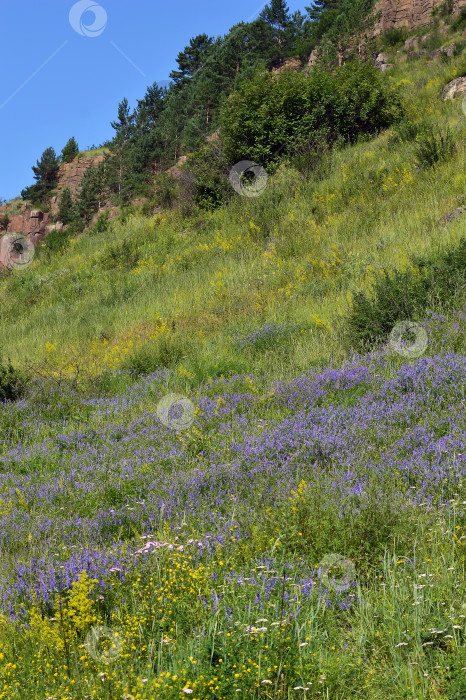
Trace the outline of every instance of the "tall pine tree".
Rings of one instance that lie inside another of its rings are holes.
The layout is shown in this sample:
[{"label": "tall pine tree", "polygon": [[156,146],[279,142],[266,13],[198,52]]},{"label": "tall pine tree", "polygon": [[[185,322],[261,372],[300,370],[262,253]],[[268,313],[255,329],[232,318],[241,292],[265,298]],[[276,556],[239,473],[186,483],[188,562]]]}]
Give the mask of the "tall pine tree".
[{"label": "tall pine tree", "polygon": [[73,203],[70,189],[67,184],[63,189],[60,195],[58,205],[59,207],[57,217],[59,221],[66,225],[71,223],[75,220],[76,214]]},{"label": "tall pine tree", "polygon": [[41,159],[36,162],[36,166],[32,166],[33,173],[36,183],[22,190],[21,195],[22,199],[30,199],[34,204],[41,205],[46,203],[52,191],[56,186],[58,182],[59,166],[59,160],[53,147],[48,147],[42,154]]},{"label": "tall pine tree", "polygon": [[262,11],[259,16],[262,19],[275,28],[281,30],[285,28],[290,21],[290,11],[285,0],[272,0]]},{"label": "tall pine tree", "polygon": [[340,8],[341,0],[313,0],[311,7],[304,7],[308,13],[311,20],[316,21],[320,19],[322,14],[326,11],[334,10],[338,10]]},{"label": "tall pine tree", "polygon": [[204,33],[191,39],[189,44],[183,51],[179,53],[177,58],[178,70],[172,71],[169,77],[172,78],[176,85],[185,85],[194,76],[197,71],[203,67],[215,40]]},{"label": "tall pine tree", "polygon": [[134,131],[135,119],[135,114],[130,112],[130,110],[127,98],[123,98],[123,100],[119,103],[118,107],[117,120],[111,122],[111,126],[116,132],[115,138],[125,140],[125,141],[130,139]]}]

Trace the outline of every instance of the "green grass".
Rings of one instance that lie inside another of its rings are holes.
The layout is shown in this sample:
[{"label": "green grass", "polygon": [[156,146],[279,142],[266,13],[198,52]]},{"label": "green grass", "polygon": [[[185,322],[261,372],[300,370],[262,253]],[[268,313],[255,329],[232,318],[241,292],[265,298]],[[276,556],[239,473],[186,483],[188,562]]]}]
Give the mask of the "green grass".
[{"label": "green grass", "polygon": [[83,158],[94,157],[99,155],[103,155],[109,152],[109,149],[106,147],[100,147],[102,148],[97,148],[79,152],[77,157],[79,158]]},{"label": "green grass", "polygon": [[[13,275],[0,286],[2,340],[14,362],[22,364],[24,357],[47,358],[46,343],[55,345],[58,365],[64,366],[72,350],[91,362],[91,357],[103,358],[112,344],[120,348],[111,355],[113,368],[128,351],[124,334],[136,334],[141,325],[164,323],[170,332],[189,334],[204,357],[232,358],[228,339],[238,326],[287,321],[315,324],[314,331],[297,340],[285,361],[255,360],[253,369],[268,369],[278,376],[305,368],[310,362],[342,359],[346,351],[338,330],[338,317],[347,313],[353,293],[369,290],[380,268],[405,269],[411,255],[422,255],[454,245],[466,231],[466,217],[442,228],[437,224],[441,216],[465,203],[465,120],[459,101],[445,103],[439,98],[443,86],[460,64],[460,58],[448,65],[401,64],[386,78],[401,88],[410,119],[432,123],[453,133],[456,150],[452,157],[422,171],[417,168],[415,141],[401,142],[389,131],[370,141],[333,153],[326,167],[327,174],[306,178],[285,166],[271,179],[263,195],[256,199],[237,197],[227,206],[212,213],[200,212],[187,221],[174,211],[148,218],[136,214],[123,224],[113,222],[107,232],[81,236],[49,263],[38,248],[37,258],[27,271]],[[108,340],[106,346],[98,340],[103,334]]]}]

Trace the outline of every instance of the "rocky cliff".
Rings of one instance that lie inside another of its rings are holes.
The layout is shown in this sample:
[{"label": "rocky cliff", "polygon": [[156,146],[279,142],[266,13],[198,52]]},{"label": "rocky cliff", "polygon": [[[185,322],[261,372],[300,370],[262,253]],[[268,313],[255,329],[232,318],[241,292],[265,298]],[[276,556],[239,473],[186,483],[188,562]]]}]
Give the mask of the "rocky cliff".
[{"label": "rocky cliff", "polygon": [[[391,28],[398,27],[406,27],[411,30],[431,24],[433,21],[432,10],[442,4],[443,0],[378,0],[375,9],[381,13],[380,19],[376,26],[376,33],[384,32]],[[457,15],[463,7],[466,7],[466,0],[453,0],[453,16]]]},{"label": "rocky cliff", "polygon": [[90,156],[78,158],[69,163],[60,164],[59,181],[57,188],[57,194],[51,200],[51,210],[54,215],[58,210],[58,201],[61,191],[65,186],[69,187],[73,197],[78,189],[84,173],[90,166],[94,166],[103,161],[104,155],[101,154],[96,156]]},{"label": "rocky cliff", "polygon": [[[53,217],[58,211],[58,202],[61,190],[67,185],[74,196],[79,187],[81,179],[85,171],[92,165],[96,165],[104,159],[103,155],[80,157],[69,163],[60,164],[59,179],[56,195],[51,200],[50,213],[34,209],[27,203],[20,203],[16,200],[13,206],[0,206],[0,217],[7,215],[9,219],[7,228],[0,233],[5,234],[20,234],[25,237],[27,245],[31,244],[35,246],[42,240],[45,235],[55,228],[62,228],[61,224],[52,224]],[[6,235],[4,245],[0,244],[0,267],[5,266],[5,251],[8,246],[7,242],[14,239]]]}]

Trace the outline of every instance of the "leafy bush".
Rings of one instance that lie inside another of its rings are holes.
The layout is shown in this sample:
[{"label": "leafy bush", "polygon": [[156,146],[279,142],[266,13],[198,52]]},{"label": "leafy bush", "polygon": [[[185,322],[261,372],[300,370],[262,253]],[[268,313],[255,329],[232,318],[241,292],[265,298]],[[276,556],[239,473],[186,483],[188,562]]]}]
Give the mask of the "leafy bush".
[{"label": "leafy bush", "polygon": [[383,35],[382,39],[385,46],[392,47],[402,43],[406,38],[407,33],[405,27],[395,27],[387,30]]},{"label": "leafy bush", "polygon": [[0,230],[2,230],[6,231],[9,223],[10,221],[10,219],[7,213],[6,213],[0,217]]},{"label": "leafy bush", "polygon": [[440,130],[430,126],[421,131],[416,138],[416,149],[415,153],[417,163],[420,168],[432,167],[437,163],[444,161],[451,157],[455,151],[456,147],[453,135],[450,129]]},{"label": "leafy bush", "polygon": [[67,248],[69,244],[69,240],[72,232],[68,229],[66,230],[53,230],[45,237],[44,242],[44,249],[46,253],[52,254],[56,254],[62,252]]},{"label": "leafy bush", "polygon": [[27,375],[13,366],[9,359],[6,363],[0,356],[0,402],[10,401],[14,401],[21,397],[24,393],[27,382]]},{"label": "leafy bush", "polygon": [[107,211],[100,215],[95,223],[92,227],[88,232],[91,235],[103,233],[107,232],[109,228],[109,212]]},{"label": "leafy bush", "polygon": [[101,255],[100,262],[104,269],[127,268],[132,268],[136,266],[140,256],[137,241],[126,237],[123,241],[106,247]]},{"label": "leafy bush", "polygon": [[462,7],[461,11],[457,17],[453,21],[450,26],[450,29],[452,32],[461,31],[466,27],[466,7]]},{"label": "leafy bush", "polygon": [[172,206],[175,200],[177,187],[175,178],[170,174],[165,172],[157,175],[155,200],[158,205],[168,208]]},{"label": "leafy bush", "polygon": [[438,304],[448,305],[455,299],[454,290],[465,284],[466,272],[466,238],[463,238],[456,247],[439,255],[433,255],[427,258],[413,258],[411,269],[404,272],[396,271],[392,273],[385,271],[375,284],[371,296],[359,291],[354,297],[351,311],[347,321],[346,331],[349,344],[360,352],[366,352],[379,343],[386,341],[390,332],[398,321],[410,319]]},{"label": "leafy bush", "polygon": [[201,209],[214,209],[225,203],[231,195],[232,190],[227,181],[225,174],[225,167],[219,148],[211,143],[207,143],[189,157],[187,164],[187,170],[193,176],[195,189],[194,196],[194,201]]},{"label": "leafy bush", "polygon": [[247,158],[263,165],[275,164],[295,150],[297,143],[301,148],[306,143],[326,143],[332,145],[339,138],[345,142],[353,142],[363,134],[373,134],[397,121],[401,117],[402,111],[398,96],[371,63],[351,62],[331,73],[315,67],[310,75],[288,71],[278,74],[258,73],[254,79],[246,82],[223,103],[220,114],[220,130],[223,140],[226,157],[231,164]]},{"label": "leafy bush", "polygon": [[169,333],[162,333],[153,340],[147,342],[135,348],[131,354],[122,362],[121,369],[129,371],[137,375],[146,375],[154,372],[159,369],[169,367],[180,361],[187,351],[187,345],[185,340],[182,336]]},{"label": "leafy bush", "polygon": [[398,141],[402,142],[406,142],[415,141],[423,131],[425,131],[426,126],[424,122],[414,122],[407,118],[406,118],[394,125],[394,131],[396,135]]}]

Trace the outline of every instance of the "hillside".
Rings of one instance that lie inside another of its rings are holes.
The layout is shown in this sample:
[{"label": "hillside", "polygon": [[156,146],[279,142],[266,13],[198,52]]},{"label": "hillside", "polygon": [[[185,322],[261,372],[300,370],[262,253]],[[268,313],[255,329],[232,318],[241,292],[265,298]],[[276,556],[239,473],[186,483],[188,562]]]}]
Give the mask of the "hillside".
[{"label": "hillside", "polygon": [[[52,233],[42,240],[23,269],[4,271],[0,280],[1,350],[0,497],[0,698],[226,700],[233,698],[464,700],[466,696],[465,600],[466,477],[465,360],[466,180],[465,155],[466,111],[461,97],[441,99],[446,84],[466,73],[461,27],[427,46],[430,52],[457,43],[451,55],[414,54],[404,35],[380,43],[388,70],[369,72],[361,110],[354,85],[354,123],[361,118],[366,129],[353,138],[328,139],[325,151],[305,145],[280,160],[266,138],[253,138],[267,108],[286,131],[273,98],[283,86],[295,116],[301,107],[293,88],[312,84],[312,75],[291,70],[259,75],[237,87],[220,117],[220,130],[170,174],[157,174],[157,194],[140,205],[125,205],[111,222],[106,217],[106,202],[86,228]],[[220,147],[264,153],[267,173],[253,183],[237,178],[214,157]],[[369,117],[386,96],[401,112],[390,126],[369,131]],[[392,328],[404,319],[416,324],[416,344],[407,332],[394,341]],[[345,84],[340,99],[326,101],[321,120],[339,103],[346,121]],[[314,73],[325,91],[339,68]],[[203,184],[202,196],[193,204],[190,172]],[[236,120],[241,107],[252,112],[250,119]],[[79,160],[66,167],[74,174]],[[239,147],[232,134],[245,138]]]}]

